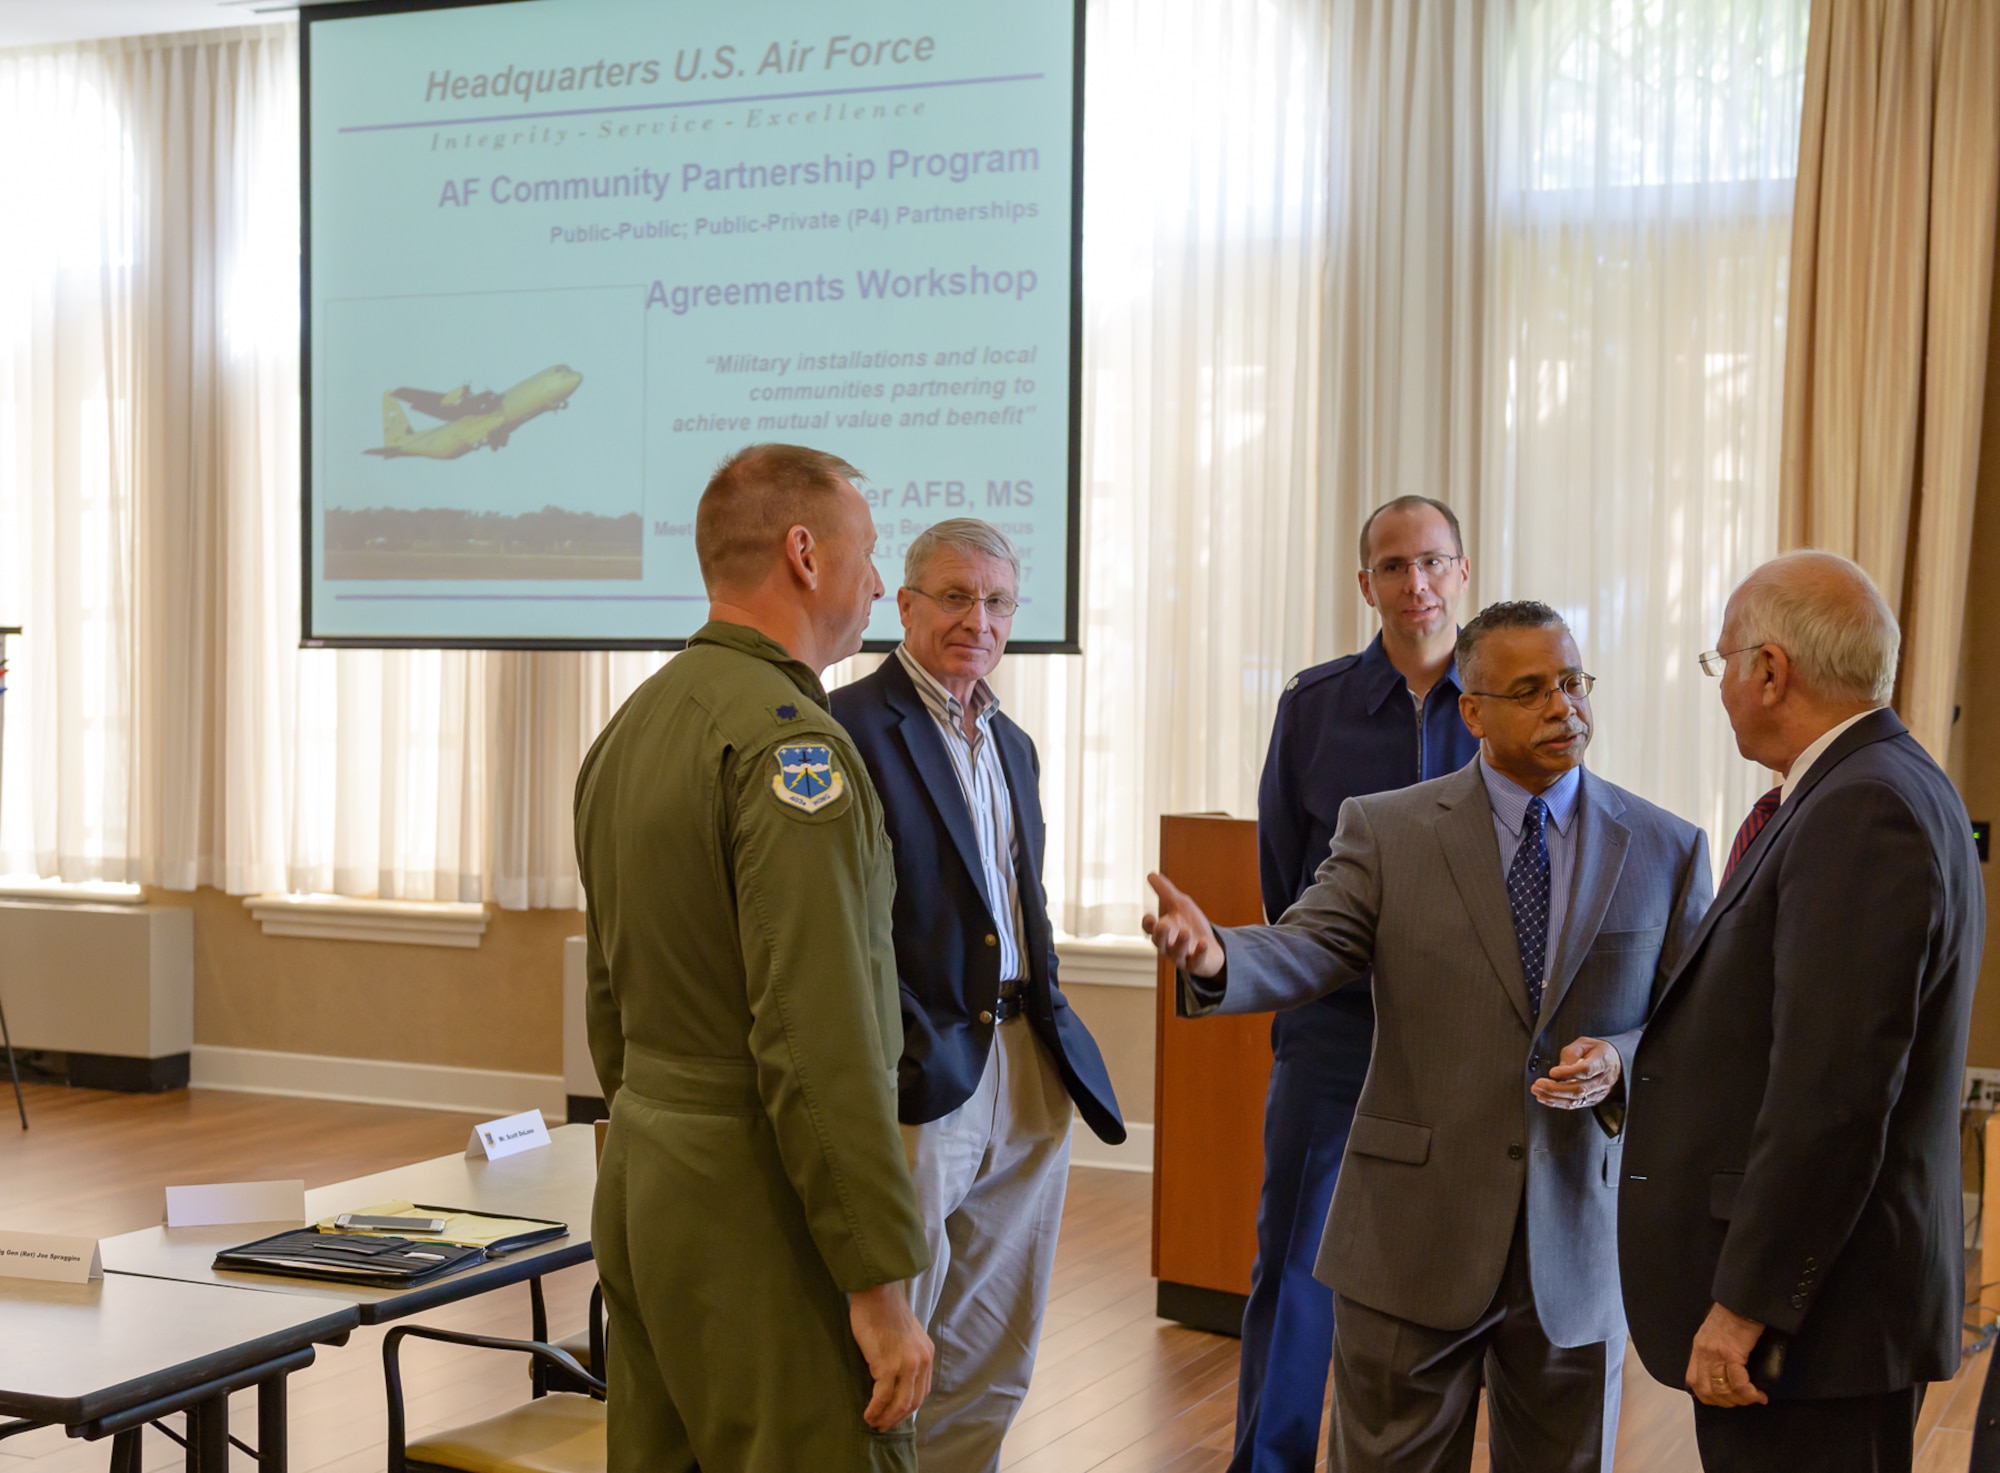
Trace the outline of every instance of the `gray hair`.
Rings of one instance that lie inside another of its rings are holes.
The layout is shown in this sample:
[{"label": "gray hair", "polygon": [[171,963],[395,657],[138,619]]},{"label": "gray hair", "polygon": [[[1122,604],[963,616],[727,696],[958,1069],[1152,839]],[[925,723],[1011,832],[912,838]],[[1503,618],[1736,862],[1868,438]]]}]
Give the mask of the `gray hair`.
[{"label": "gray hair", "polygon": [[1469,678],[1469,672],[1477,663],[1479,645],[1486,635],[1499,629],[1556,628],[1568,629],[1567,623],[1553,607],[1539,601],[1517,600],[1490,604],[1461,629],[1453,652],[1462,683]]},{"label": "gray hair", "polygon": [[918,535],[906,551],[904,584],[911,587],[917,586],[932,559],[941,551],[951,550],[964,555],[982,555],[1009,563],[1017,590],[1020,582],[1021,564],[1019,555],[1011,541],[998,527],[981,519],[965,517],[948,519],[934,524]]},{"label": "gray hair", "polygon": [[1757,567],[1736,591],[1736,637],[1748,645],[1775,644],[1786,652],[1801,683],[1813,694],[1829,699],[1887,703],[1893,696],[1902,636],[1897,618],[1867,573],[1857,564],[1837,554],[1811,549],[1788,553]]}]

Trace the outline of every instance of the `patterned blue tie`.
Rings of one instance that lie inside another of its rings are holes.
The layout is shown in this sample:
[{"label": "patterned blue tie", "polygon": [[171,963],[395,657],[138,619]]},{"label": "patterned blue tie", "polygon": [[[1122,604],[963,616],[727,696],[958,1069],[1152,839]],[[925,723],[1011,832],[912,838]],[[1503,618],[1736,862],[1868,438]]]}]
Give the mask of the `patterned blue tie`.
[{"label": "patterned blue tie", "polygon": [[1523,975],[1528,991],[1531,1015],[1538,1018],[1542,1002],[1551,891],[1551,868],[1545,833],[1548,807],[1540,797],[1532,797],[1527,807],[1519,843],[1507,877],[1507,890]]}]

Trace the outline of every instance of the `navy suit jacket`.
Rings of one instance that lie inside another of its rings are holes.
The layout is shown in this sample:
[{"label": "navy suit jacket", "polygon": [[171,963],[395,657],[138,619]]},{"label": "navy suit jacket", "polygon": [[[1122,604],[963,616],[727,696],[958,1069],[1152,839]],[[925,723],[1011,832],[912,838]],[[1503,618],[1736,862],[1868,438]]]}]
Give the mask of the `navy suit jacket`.
[{"label": "navy suit jacket", "polygon": [[[899,1073],[899,1118],[908,1125],[937,1120],[963,1104],[979,1083],[996,1025],[978,1020],[1000,994],[999,950],[985,939],[1012,918],[994,917],[980,881],[981,867],[973,822],[941,734],[899,658],[890,657],[875,673],[831,693],[832,710],[859,750],[880,796],[897,867],[893,927],[905,1038]],[[1081,1117],[1100,1138],[1116,1145],[1127,1133],[1098,1047],[1061,992],[1041,875],[1045,843],[1038,761],[1032,741],[1002,713],[990,725],[1011,796],[1017,851],[1017,881],[1026,935],[1020,983],[1025,1019],[1048,1050]]]},{"label": "navy suit jacket", "polygon": [[[1959,1369],[1963,1294],[1959,1104],[1971,1005],[1984,938],[1982,886],[1966,811],[1950,782],[1892,711],[1876,710],[1838,736],[1744,854],[1658,998],[1631,1066],[1619,1234],[1629,1328],[1648,1371],[1671,1386],[1681,1383],[1694,1334],[1715,1300],[1786,1341],[1782,1371],[1766,1388],[1775,1399],[1874,1395],[1952,1376]],[[1769,1357],[1761,1350],[1751,1361],[1768,1378]]]}]

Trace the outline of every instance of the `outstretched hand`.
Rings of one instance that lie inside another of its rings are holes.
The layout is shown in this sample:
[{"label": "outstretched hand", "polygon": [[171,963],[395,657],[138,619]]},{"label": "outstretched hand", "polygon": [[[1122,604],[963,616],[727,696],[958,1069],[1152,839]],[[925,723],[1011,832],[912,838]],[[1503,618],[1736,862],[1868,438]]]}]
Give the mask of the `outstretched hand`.
[{"label": "outstretched hand", "polygon": [[1160,954],[1176,967],[1197,978],[1210,979],[1220,974],[1224,963],[1224,949],[1205,915],[1192,899],[1159,873],[1150,873],[1147,880],[1159,898],[1158,915],[1142,916],[1142,927]]}]

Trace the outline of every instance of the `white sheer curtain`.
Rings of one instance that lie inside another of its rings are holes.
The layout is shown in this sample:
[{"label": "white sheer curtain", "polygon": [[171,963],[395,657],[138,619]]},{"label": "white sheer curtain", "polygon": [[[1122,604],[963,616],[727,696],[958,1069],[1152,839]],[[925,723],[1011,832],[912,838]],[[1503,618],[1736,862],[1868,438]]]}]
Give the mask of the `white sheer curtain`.
[{"label": "white sheer curtain", "polygon": [[[0,228],[0,624],[21,624],[43,632],[38,642],[13,639],[0,813],[7,868],[54,868],[59,856],[78,878],[123,877],[128,835],[126,739],[131,655],[124,608],[130,595],[133,487],[114,451],[113,356],[110,301],[130,264],[135,226],[116,184],[131,170],[118,119],[96,68],[53,55],[27,54],[0,58],[0,197],[13,202]],[[29,806],[36,789],[57,800]]]},{"label": "white sheer curtain", "polygon": [[1102,0],[1089,9],[1087,38],[1082,656],[1010,660],[1001,670],[1001,698],[1039,741],[1051,840],[1046,879],[1059,924],[1081,934],[1137,930],[1161,811],[1235,802],[1256,784],[1271,707],[1285,674],[1315,647],[1310,609],[1327,607],[1328,532],[1316,485],[1329,107],[1329,14],[1323,5],[1202,0]]},{"label": "white sheer curtain", "polygon": [[1488,121],[1495,190],[1483,266],[1488,285],[1487,456],[1476,548],[1487,595],[1543,598],[1566,613],[1596,674],[1593,769],[1702,824],[1721,847],[1769,779],[1737,755],[1714,688],[1694,660],[1716,640],[1723,602],[1735,581],[1776,548],[1787,284],[1809,0],[1538,0],[1520,5],[1505,40],[1504,88]]},{"label": "white sheer curtain", "polygon": [[[1135,930],[1163,810],[1252,810],[1272,705],[1290,672],[1359,645],[1372,629],[1352,589],[1353,536],[1367,508],[1403,491],[1448,496],[1464,514],[1476,559],[1474,597],[1543,596],[1573,617],[1601,686],[1596,768],[1725,834],[1755,789],[1695,668],[1730,582],[1774,544],[1784,293],[1807,0],[1091,0],[1088,35],[1083,656],[1011,659],[1001,693],[1040,744],[1052,838],[1048,880],[1059,923],[1080,934]],[[576,761],[604,720],[659,656],[298,651],[296,51],[290,26],[0,55],[0,622],[19,622],[0,805],[0,872],[556,907],[577,904],[568,812]]]},{"label": "white sheer curtain", "polygon": [[[1786,279],[1808,0],[1374,0],[1288,6],[1094,4],[1086,282],[1086,653],[1081,661],[1016,662],[1005,689],[1043,744],[1045,797],[1063,844],[1048,873],[1058,917],[1076,932],[1134,929],[1159,812],[1208,808],[1250,814],[1272,706],[1288,672],[1362,644],[1374,626],[1352,585],[1353,538],[1368,508],[1408,491],[1448,498],[1462,513],[1475,559],[1473,601],[1541,597],[1565,611],[1602,680],[1593,768],[1703,823],[1722,844],[1764,780],[1741,759],[1693,655],[1711,642],[1728,588],[1775,545]],[[1284,321],[1248,310],[1259,284],[1283,281]],[[1254,386],[1241,401],[1188,395],[1187,378]],[[1227,159],[1228,186],[1215,190],[1204,162]]]}]

